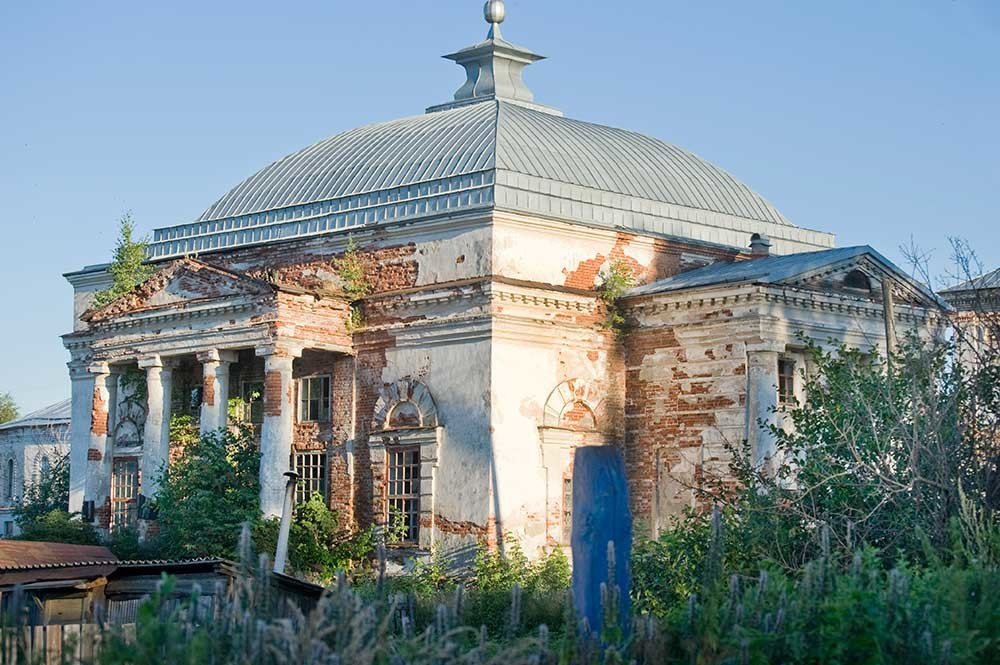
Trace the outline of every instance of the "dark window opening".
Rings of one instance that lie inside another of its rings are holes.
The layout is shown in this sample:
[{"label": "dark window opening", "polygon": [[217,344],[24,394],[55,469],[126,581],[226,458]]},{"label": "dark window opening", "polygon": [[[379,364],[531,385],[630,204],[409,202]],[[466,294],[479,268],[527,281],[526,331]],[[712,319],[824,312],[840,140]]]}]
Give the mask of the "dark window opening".
[{"label": "dark window opening", "polygon": [[784,405],[792,405],[796,403],[795,386],[795,362],[790,359],[783,358],[779,359],[778,372],[778,392],[779,404]]},{"label": "dark window opening", "polygon": [[300,405],[299,422],[330,422],[330,398],[331,376],[320,376],[301,379],[299,385]]},{"label": "dark window opening", "polygon": [[860,270],[853,270],[845,276],[843,283],[844,287],[853,290],[863,291],[867,293],[871,293],[871,282],[868,276]]}]

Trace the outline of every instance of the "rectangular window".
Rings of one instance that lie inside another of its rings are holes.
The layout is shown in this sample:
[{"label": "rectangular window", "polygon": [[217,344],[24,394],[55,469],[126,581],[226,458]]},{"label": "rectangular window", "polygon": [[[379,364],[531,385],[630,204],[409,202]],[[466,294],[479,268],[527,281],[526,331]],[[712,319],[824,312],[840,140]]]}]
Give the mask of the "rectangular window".
[{"label": "rectangular window", "polygon": [[301,379],[299,383],[300,410],[299,417],[299,422],[330,422],[330,398],[331,376],[319,376]]},{"label": "rectangular window", "polygon": [[301,475],[296,488],[296,504],[304,503],[315,493],[320,493],[326,501],[327,495],[327,454],[323,452],[303,452],[294,455],[293,468]]},{"label": "rectangular window", "polygon": [[14,533],[14,521],[5,521],[3,525],[3,537],[7,539],[13,537]]},{"label": "rectangular window", "polygon": [[136,526],[139,488],[139,462],[137,458],[116,458],[113,463],[111,507],[111,528],[130,528]]},{"label": "rectangular window", "polygon": [[263,382],[253,381],[246,381],[242,383],[241,393],[241,397],[243,401],[244,415],[244,422],[251,424],[263,424],[263,404],[264,386]]},{"label": "rectangular window", "polygon": [[793,359],[781,358],[778,364],[778,397],[780,405],[794,405],[796,402],[795,389],[795,363]]},{"label": "rectangular window", "polygon": [[572,522],[572,500],[573,486],[571,477],[564,477],[563,482],[562,515],[563,513],[562,534],[562,543],[568,546],[571,542]]},{"label": "rectangular window", "polygon": [[418,447],[392,448],[388,452],[387,520],[394,529],[400,522],[404,540],[410,543],[417,543],[419,531],[420,493],[420,453]]}]

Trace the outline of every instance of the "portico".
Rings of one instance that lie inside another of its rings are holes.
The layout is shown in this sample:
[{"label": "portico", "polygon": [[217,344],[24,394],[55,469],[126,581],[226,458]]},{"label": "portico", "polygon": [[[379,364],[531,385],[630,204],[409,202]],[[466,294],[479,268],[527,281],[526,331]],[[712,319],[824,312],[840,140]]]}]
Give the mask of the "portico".
[{"label": "portico", "polygon": [[[63,337],[73,359],[69,364],[73,387],[73,415],[70,507],[104,529],[138,525],[139,507],[157,494],[159,477],[171,458],[171,422],[195,422],[201,435],[227,428],[237,420],[253,427],[261,445],[261,510],[267,517],[280,515],[285,483],[283,473],[289,469],[300,414],[296,411],[297,377],[327,366],[331,373],[351,352],[345,321],[350,311],[347,301],[334,291],[283,290],[282,285],[229,272],[186,258],[166,267],[132,295],[85,314],[87,328]],[[332,380],[321,385],[332,391]]]}]

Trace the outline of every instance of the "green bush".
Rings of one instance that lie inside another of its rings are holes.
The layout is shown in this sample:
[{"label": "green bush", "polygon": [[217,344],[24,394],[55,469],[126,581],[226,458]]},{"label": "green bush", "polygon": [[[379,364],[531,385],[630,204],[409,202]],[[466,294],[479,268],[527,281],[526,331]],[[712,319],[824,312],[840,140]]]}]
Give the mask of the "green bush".
[{"label": "green bush", "polygon": [[101,544],[98,534],[92,526],[64,510],[57,509],[49,512],[21,525],[21,531],[15,538],[19,540],[64,543],[86,545],[97,545]]},{"label": "green bush", "polygon": [[155,506],[158,512],[159,535],[157,541],[163,556],[171,558],[216,557],[236,558],[237,543],[242,524],[255,522],[259,515],[259,452],[250,430],[221,430],[205,434],[186,448],[184,455],[172,461],[161,477],[160,488],[155,498]]},{"label": "green bush", "polygon": [[[347,533],[341,527],[337,514],[329,509],[322,495],[315,493],[307,501],[296,506],[289,533],[288,565],[291,572],[319,584],[330,584],[340,572],[352,574],[369,570],[375,547],[374,528],[356,533]],[[258,521],[253,528],[254,542],[261,552],[273,557],[276,549],[280,520],[276,518]]]}]

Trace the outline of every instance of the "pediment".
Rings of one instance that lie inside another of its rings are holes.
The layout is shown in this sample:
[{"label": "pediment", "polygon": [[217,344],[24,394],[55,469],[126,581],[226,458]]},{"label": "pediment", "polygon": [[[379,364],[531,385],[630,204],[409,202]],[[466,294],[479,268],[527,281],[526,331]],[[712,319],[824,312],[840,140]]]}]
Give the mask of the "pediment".
[{"label": "pediment", "polygon": [[125,295],[102,307],[90,310],[83,317],[84,321],[93,322],[108,320],[139,311],[177,307],[195,302],[270,295],[274,293],[275,287],[262,280],[226,270],[189,258],[185,258],[168,264],[130,293]]},{"label": "pediment", "polygon": [[865,252],[845,260],[837,261],[778,280],[774,283],[867,299],[880,302],[884,299],[884,289],[887,284],[891,288],[894,302],[928,308],[940,307],[942,302],[921,284],[876,253]]}]

